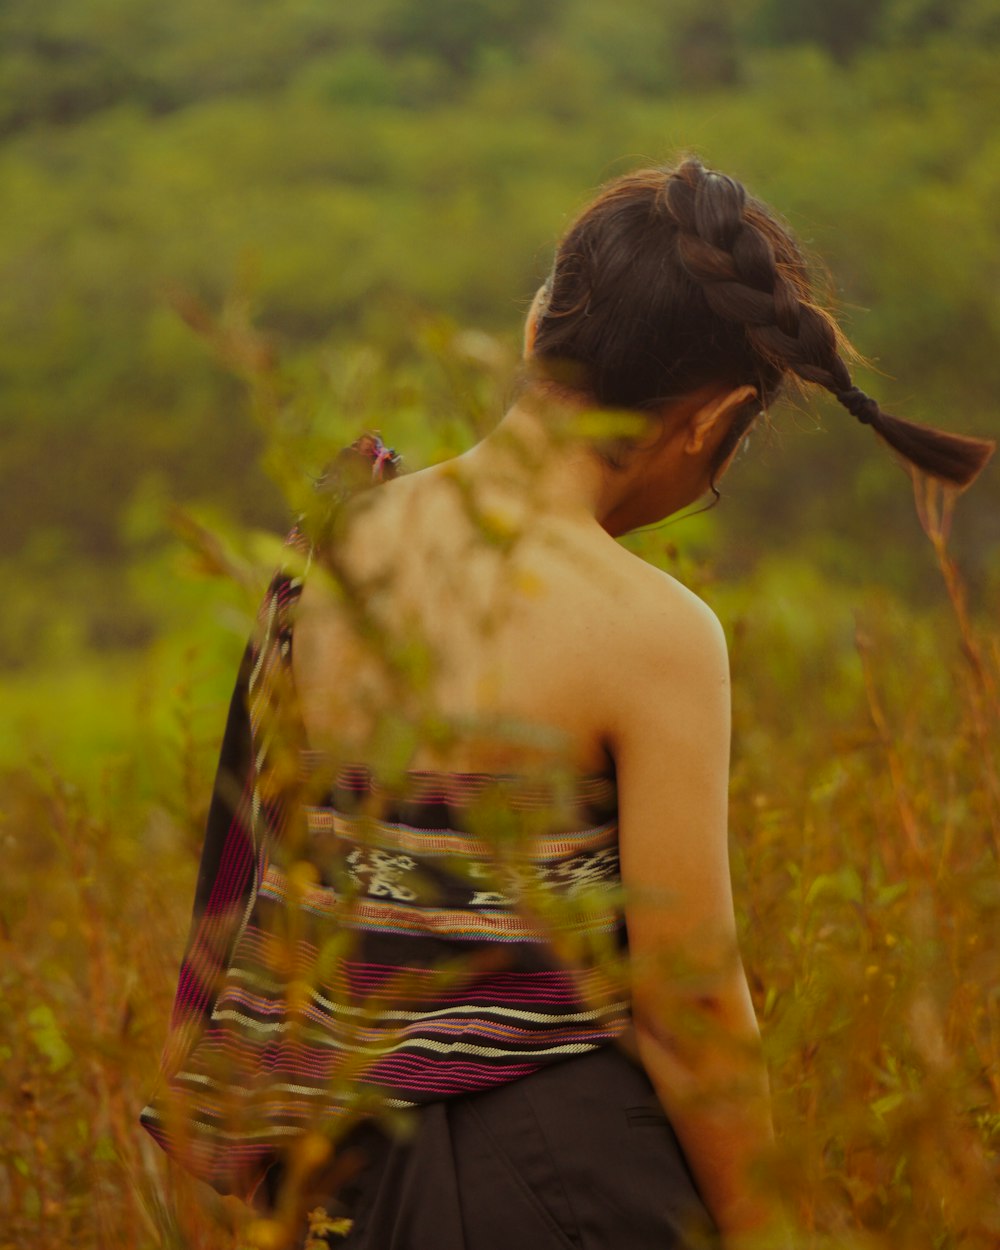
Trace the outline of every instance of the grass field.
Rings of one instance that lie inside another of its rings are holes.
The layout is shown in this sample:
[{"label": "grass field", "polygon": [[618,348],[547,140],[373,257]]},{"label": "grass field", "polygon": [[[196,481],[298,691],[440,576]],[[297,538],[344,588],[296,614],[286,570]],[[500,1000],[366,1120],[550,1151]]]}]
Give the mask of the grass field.
[{"label": "grass field", "polygon": [[[939,604],[920,613],[875,590],[860,596],[822,583],[806,566],[787,561],[763,566],[743,582],[723,585],[694,564],[677,570],[715,604],[729,633],[734,677],[732,846],[745,959],[765,1037],[774,1090],[779,1147],[765,1181],[786,1196],[803,1247],[986,1250],[1000,1244],[1000,793],[997,776],[1000,649],[996,604],[980,604],[973,620],[932,514],[925,519],[944,574]],[[223,1247],[237,1244],[234,1211],[167,1165],[135,1122],[155,1074],[185,930],[217,743],[239,647],[230,591],[200,582],[204,613],[146,655],[8,679],[4,788],[0,1052],[5,1092],[0,1117],[0,1249]],[[652,535],[645,554],[671,565]]]}]

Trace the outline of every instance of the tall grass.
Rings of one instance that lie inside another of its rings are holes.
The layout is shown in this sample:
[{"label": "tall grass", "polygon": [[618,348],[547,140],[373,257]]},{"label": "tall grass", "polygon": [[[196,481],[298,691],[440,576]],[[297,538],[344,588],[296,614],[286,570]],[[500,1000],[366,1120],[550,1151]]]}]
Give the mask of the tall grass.
[{"label": "tall grass", "polygon": [[[705,592],[721,613],[732,641],[735,738],[732,785],[732,845],[744,958],[765,1036],[775,1100],[779,1148],[763,1181],[786,1198],[803,1247],[986,1250],[1000,1244],[1000,767],[1000,632],[977,622],[947,544],[952,501],[918,483],[918,510],[943,578],[941,609],[917,612],[874,590],[858,598],[791,561],[761,568],[738,586],[715,586],[706,568],[683,564],[648,536],[638,544]],[[162,1044],[187,918],[221,720],[206,719],[194,688],[181,683],[169,694],[173,731],[137,712],[130,752],[114,763],[86,760],[91,782],[85,791],[37,760],[5,773],[0,931],[0,1049],[4,1093],[0,1109],[0,1250],[73,1246],[106,1250],[228,1247],[239,1241],[240,1210],[169,1166],[137,1126]],[[215,572],[232,567],[220,547]]]}]

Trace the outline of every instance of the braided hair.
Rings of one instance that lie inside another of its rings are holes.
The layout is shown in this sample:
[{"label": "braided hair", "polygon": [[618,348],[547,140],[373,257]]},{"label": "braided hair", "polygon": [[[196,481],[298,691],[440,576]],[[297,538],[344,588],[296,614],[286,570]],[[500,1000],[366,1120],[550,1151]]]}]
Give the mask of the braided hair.
[{"label": "braided hair", "polygon": [[533,348],[534,365],[544,378],[585,392],[603,407],[651,411],[708,385],[753,386],[758,394],[736,417],[716,460],[721,465],[759,412],[773,402],[790,376],[828,390],[859,421],[868,425],[912,466],[962,488],[976,478],[995,448],[994,442],[960,436],[890,415],[854,384],[844,357],[850,347],[832,316],[815,301],[805,261],[788,227],[765,204],[748,194],[739,182],[691,158],[672,168],[640,170],[611,182],[571,226],[560,244],[539,317]]}]

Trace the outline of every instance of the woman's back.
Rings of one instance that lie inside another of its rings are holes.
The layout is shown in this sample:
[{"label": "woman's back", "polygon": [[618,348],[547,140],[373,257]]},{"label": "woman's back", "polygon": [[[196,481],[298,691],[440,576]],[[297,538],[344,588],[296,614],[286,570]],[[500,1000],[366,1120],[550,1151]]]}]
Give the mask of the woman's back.
[{"label": "woman's back", "polygon": [[[333,555],[335,594],[324,576],[308,575],[296,613],[293,653],[295,683],[310,745],[331,748],[341,759],[365,759],[380,717],[390,709],[421,722],[421,712],[443,718],[451,730],[442,740],[415,743],[410,767],[446,771],[531,771],[552,761],[586,775],[614,769],[608,739],[631,645],[654,609],[662,629],[664,605],[688,592],[617,545],[593,518],[555,509],[528,494],[516,495],[461,473],[460,461],[387,482],[364,496]],[[386,656],[405,644],[411,665],[401,680],[386,663]]]}]

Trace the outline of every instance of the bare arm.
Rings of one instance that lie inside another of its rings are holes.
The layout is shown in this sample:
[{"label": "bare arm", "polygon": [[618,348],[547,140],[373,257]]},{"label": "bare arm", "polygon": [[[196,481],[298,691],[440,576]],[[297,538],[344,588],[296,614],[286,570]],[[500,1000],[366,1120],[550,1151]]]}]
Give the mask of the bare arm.
[{"label": "bare arm", "polygon": [[728,663],[722,627],[707,607],[675,584],[664,584],[662,597],[655,597],[623,680],[613,743],[618,775],[621,861],[632,966],[635,1034],[639,1055],[680,1141],[700,1191],[729,1248],[754,1244],[781,1245],[775,1212],[754,1188],[750,1174],[754,1162],[773,1140],[767,1077],[760,1051],[758,1028],[737,948],[727,842],[730,705]]}]

